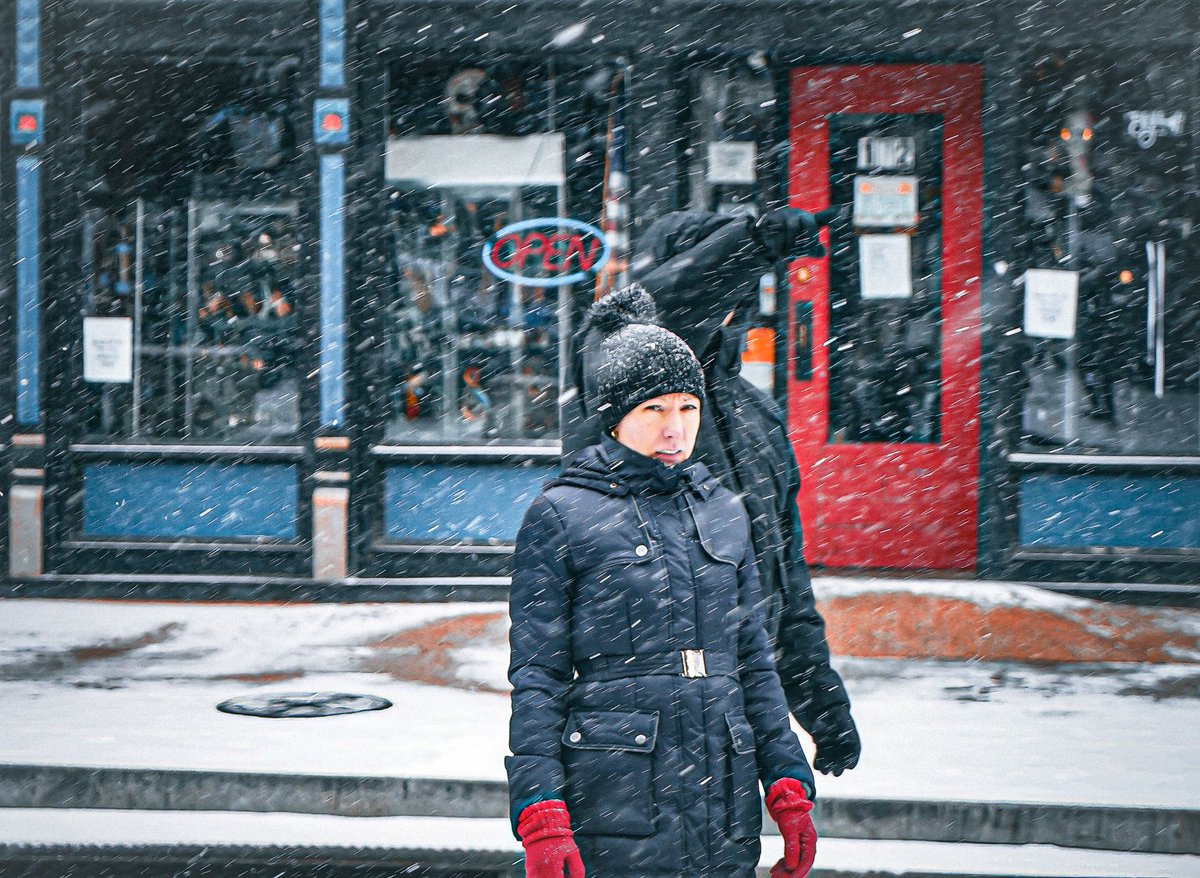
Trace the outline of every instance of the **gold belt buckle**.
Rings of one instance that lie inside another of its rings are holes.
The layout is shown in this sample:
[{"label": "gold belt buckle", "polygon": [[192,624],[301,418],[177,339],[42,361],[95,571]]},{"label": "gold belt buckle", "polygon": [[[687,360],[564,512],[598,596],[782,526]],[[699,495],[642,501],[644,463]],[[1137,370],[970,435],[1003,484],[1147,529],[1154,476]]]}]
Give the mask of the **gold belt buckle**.
[{"label": "gold belt buckle", "polygon": [[689,678],[700,678],[708,676],[703,649],[686,649],[681,651],[682,661],[682,676]]}]

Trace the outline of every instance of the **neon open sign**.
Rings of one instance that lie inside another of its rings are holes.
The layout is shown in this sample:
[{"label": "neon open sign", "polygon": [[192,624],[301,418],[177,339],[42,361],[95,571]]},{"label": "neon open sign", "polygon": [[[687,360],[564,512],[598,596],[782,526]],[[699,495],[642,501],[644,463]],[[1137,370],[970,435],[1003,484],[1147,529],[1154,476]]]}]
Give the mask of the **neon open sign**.
[{"label": "neon open sign", "polygon": [[540,218],[517,222],[500,229],[485,242],[482,249],[483,263],[492,274],[506,281],[531,286],[556,287],[583,281],[604,266],[610,255],[609,243],[598,228],[582,221],[562,218]]}]

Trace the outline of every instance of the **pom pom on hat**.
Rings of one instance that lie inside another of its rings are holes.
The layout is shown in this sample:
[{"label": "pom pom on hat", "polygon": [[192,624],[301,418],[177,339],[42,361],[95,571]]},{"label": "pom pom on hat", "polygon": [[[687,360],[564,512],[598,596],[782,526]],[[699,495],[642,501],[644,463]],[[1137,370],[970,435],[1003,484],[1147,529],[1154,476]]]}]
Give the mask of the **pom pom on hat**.
[{"label": "pom pom on hat", "polygon": [[643,324],[658,325],[656,305],[647,291],[640,284],[631,284],[600,299],[591,306],[588,312],[591,326],[603,334],[608,335],[629,324]]}]

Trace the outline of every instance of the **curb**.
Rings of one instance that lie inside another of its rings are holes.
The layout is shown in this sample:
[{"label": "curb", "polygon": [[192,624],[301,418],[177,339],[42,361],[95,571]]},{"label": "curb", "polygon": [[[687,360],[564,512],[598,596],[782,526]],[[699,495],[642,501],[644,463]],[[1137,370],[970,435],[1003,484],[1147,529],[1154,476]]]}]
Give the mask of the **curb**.
[{"label": "curb", "polygon": [[38,868],[47,863],[84,869],[84,874],[139,874],[141,869],[183,868],[182,874],[198,869],[215,876],[244,876],[248,869],[272,867],[270,873],[292,874],[284,868],[288,864],[311,867],[322,875],[349,874],[378,878],[409,872],[433,878],[524,878],[523,859],[507,851],[416,848],[370,849],[330,846],[286,846],[159,844],[104,845],[49,845],[0,843],[0,872],[6,862],[22,870],[21,874],[39,875]]},{"label": "curb", "polygon": [[[153,810],[283,812],[365,817],[382,816],[507,817],[509,804],[505,782],[366,776],[339,776],[73,766],[0,764],[0,807]],[[1004,802],[937,801],[827,798],[817,800],[815,812],[824,837],[1005,844],[1047,844],[1086,849],[1168,854],[1200,854],[1200,810]]]},{"label": "curb", "polygon": [[[0,844],[0,869],[9,864],[30,878],[52,878],[66,873],[62,870],[84,870],[84,874],[129,875],[172,869],[172,874],[192,874],[198,870],[213,878],[243,878],[247,875],[272,874],[291,876],[316,868],[323,876],[352,875],[362,878],[391,878],[398,874],[412,874],[432,878],[525,878],[524,858],[511,852],[430,848],[357,848],[333,846],[302,846],[200,845],[178,844],[66,845]],[[902,868],[882,871],[816,866],[807,878],[1020,878],[1025,872],[982,873],[967,866],[962,869],[912,871]],[[755,871],[756,878],[770,878],[769,868],[760,865]]]}]

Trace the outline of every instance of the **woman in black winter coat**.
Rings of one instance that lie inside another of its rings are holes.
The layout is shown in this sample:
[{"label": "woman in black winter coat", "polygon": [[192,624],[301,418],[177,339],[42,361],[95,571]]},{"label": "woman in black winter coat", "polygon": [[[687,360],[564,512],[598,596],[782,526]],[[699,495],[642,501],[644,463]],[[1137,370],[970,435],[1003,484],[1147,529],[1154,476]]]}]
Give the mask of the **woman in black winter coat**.
[{"label": "woman in black winter coat", "polygon": [[[791,712],[816,745],[813,769],[838,776],[858,763],[861,744],[846,688],[831,662],[824,621],[818,612],[805,559],[797,499],[801,478],[784,418],[776,403],[740,376],[742,333],[727,325],[727,315],[757,310],[758,279],[777,262],[825,253],[817,232],[830,217],[786,209],[770,211],[757,218],[688,211],[669,213],[656,220],[646,231],[631,269],[657,305],[662,325],[681,337],[696,353],[705,372],[706,400],[694,458],[742,498],[749,515],[769,639],[774,643],[777,666]],[[594,358],[599,336],[584,319],[576,334],[561,405],[563,460],[569,462],[599,432],[594,407]]]},{"label": "woman in black winter coat", "polygon": [[693,353],[677,336],[654,324],[654,302],[637,286],[613,294],[592,307],[591,322],[605,333],[596,367],[602,440],[581,452],[530,506],[519,534],[510,603],[512,715],[507,765],[514,827],[526,850],[526,875],[536,878],[608,878],[752,878],[760,856],[760,782],[785,841],[785,856],[772,871],[774,878],[802,878],[810,869],[817,839],[809,815],[814,779],[794,732],[764,627],[748,518],[740,501],[691,457],[704,398],[703,373]]}]

